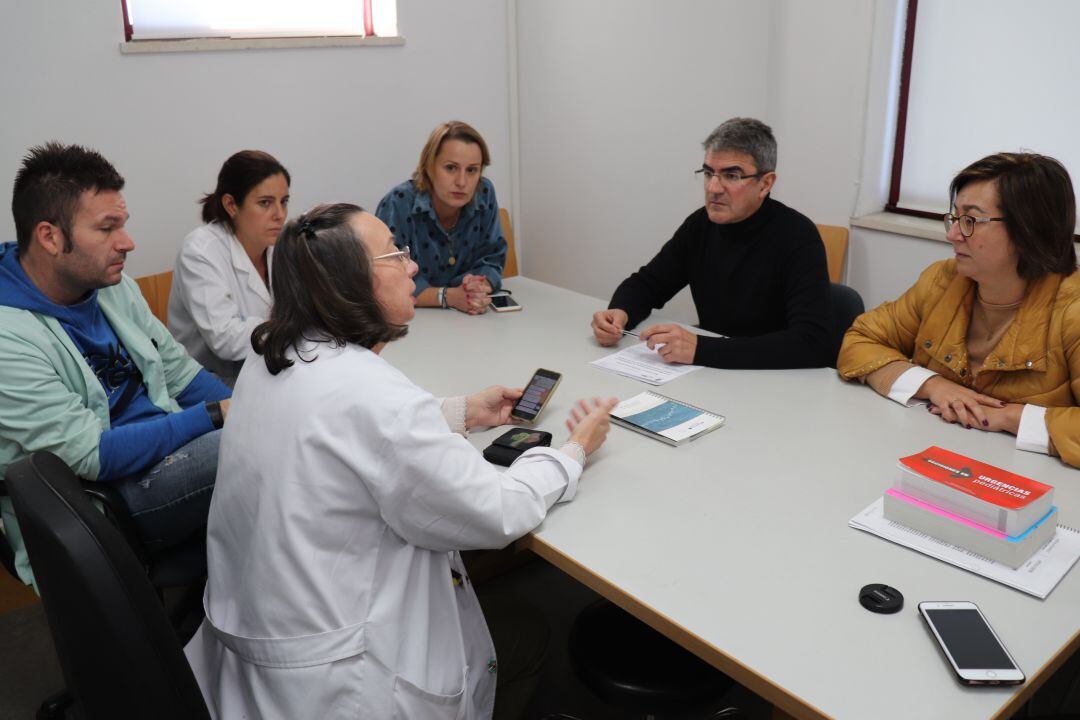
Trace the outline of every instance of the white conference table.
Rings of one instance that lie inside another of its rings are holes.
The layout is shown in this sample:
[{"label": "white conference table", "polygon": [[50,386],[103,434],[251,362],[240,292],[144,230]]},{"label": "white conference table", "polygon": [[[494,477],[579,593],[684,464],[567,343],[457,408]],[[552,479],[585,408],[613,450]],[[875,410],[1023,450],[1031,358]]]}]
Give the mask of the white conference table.
[{"label": "white conference table", "polygon": [[[883,492],[894,476],[897,459],[935,444],[1055,485],[1061,524],[1080,526],[1080,474],[1054,458],[1015,450],[1013,437],[946,425],[920,408],[908,409],[876,395],[869,387],[842,382],[833,370],[731,371],[704,368],[657,388],[660,392],[727,416],[725,426],[686,445],[674,448],[613,425],[606,445],[589,461],[574,502],[558,505],[522,544],[692,651],[789,714],[799,718],[1008,718],[1080,643],[1080,571],[1074,568],[1044,601],[849,527],[848,521]],[[440,396],[468,393],[494,383],[520,387],[538,366],[563,372],[563,381],[536,426],[554,432],[556,446],[567,436],[563,421],[576,398],[594,395],[628,397],[650,387],[587,365],[612,351],[593,341],[588,321],[606,302],[520,277],[506,280],[523,311],[477,316],[420,308],[407,337],[386,349],[385,356],[423,387]],[[915,613],[922,600],[971,600],[979,605],[1029,678],[1025,686],[969,688],[959,685]],[[870,614],[857,603],[858,590],[871,581],[889,584],[904,593],[905,607],[895,615]],[[473,443],[482,448],[502,429],[471,434]]]}]

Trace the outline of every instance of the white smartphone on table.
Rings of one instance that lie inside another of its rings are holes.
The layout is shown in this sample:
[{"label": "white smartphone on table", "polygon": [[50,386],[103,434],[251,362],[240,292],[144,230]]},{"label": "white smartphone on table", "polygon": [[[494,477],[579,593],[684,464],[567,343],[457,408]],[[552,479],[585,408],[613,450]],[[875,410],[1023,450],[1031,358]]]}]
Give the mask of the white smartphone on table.
[{"label": "white smartphone on table", "polygon": [[973,685],[1011,685],[1025,682],[1025,676],[989,624],[977,606],[973,602],[951,601],[926,601],[918,604],[918,611],[938,643],[945,657],[962,683]]},{"label": "white smartphone on table", "polygon": [[494,312],[511,312],[521,310],[521,306],[507,291],[500,291],[490,295],[491,301],[491,307]]}]

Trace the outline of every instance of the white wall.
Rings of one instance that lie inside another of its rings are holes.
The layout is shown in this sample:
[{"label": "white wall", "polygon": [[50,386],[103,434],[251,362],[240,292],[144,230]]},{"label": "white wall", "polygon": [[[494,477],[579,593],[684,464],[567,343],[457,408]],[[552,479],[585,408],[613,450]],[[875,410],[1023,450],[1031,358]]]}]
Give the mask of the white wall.
[{"label": "white wall", "polygon": [[[600,297],[609,297],[618,282],[649,259],[689,213],[703,204],[703,188],[692,172],[702,161],[701,141],[722,120],[737,114],[763,116],[767,108],[771,3],[733,0],[687,0],[659,3],[640,0],[519,0],[517,5],[518,87],[520,102],[520,205],[517,223],[524,272],[532,277]],[[685,295],[663,311],[664,316],[697,320]]]},{"label": "white wall", "polygon": [[952,247],[949,243],[861,228],[854,228],[850,237],[847,261],[848,284],[859,291],[868,310],[887,300],[893,300],[914,284],[922,270],[934,262],[953,257]]},{"label": "white wall", "polygon": [[773,196],[798,210],[818,223],[846,226],[853,210],[861,171],[864,122],[867,110],[867,81],[875,5],[864,0],[818,0],[810,3],[797,0],[775,0],[770,49],[772,60],[768,81],[769,101],[764,120],[773,127],[778,146],[778,177]]},{"label": "white wall", "polygon": [[[490,144],[494,165],[488,172],[509,203],[509,112],[506,3],[487,0],[456,0],[452,3],[399,1],[399,28],[407,43],[402,47],[330,48],[121,56],[122,24],[120,1],[51,0],[5,3],[0,33],[0,95],[4,100],[0,124],[0,184],[10,198],[10,183],[28,146],[54,139],[85,144],[100,150],[127,179],[125,193],[132,216],[130,227],[137,244],[126,269],[132,276],[170,269],[180,240],[198,223],[198,197],[213,189],[218,169],[228,154],[243,148],[259,148],[273,153],[292,172],[292,210],[297,213],[319,201],[353,201],[373,209],[385,191],[408,176],[432,127],[451,117],[474,123]],[[6,211],[0,223],[0,240],[14,240],[14,224]]]}]

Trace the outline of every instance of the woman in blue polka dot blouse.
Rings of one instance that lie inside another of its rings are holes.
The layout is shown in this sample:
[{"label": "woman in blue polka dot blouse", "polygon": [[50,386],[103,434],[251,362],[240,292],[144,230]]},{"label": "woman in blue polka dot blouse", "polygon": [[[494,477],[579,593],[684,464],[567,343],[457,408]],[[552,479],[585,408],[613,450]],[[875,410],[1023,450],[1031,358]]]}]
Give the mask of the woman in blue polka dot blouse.
[{"label": "woman in blue polka dot blouse", "polygon": [[420,270],[414,278],[416,306],[452,308],[470,314],[484,314],[490,303],[490,294],[500,288],[507,247],[499,219],[499,208],[493,183],[482,176],[483,168],[491,164],[487,144],[476,130],[464,122],[451,121],[439,125],[430,135],[411,178],[390,190],[378,205],[375,215],[388,225],[399,248],[408,247]]}]

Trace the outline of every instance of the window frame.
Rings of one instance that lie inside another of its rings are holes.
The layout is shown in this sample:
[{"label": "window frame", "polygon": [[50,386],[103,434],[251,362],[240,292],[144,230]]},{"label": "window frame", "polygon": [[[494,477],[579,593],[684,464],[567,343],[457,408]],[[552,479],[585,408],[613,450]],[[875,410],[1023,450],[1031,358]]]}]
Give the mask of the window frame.
[{"label": "window frame", "polygon": [[[888,198],[884,208],[885,212],[941,221],[943,214],[905,207],[899,204],[904,155],[906,147],[906,126],[914,48],[916,23],[919,0],[907,0],[907,5],[901,67],[899,81],[896,126]],[[1080,242],[1080,233],[1074,233],[1074,242]]]},{"label": "window frame", "polygon": [[[164,38],[140,40],[133,40],[134,29],[128,9],[128,0],[121,0],[124,29],[124,43],[130,47],[143,43],[192,43],[201,44],[211,41],[217,43],[228,43],[241,41],[246,47],[278,43],[283,40],[316,40],[325,39],[332,36],[321,36],[275,35],[256,38],[235,38],[227,36],[213,36],[190,38]],[[399,44],[404,41],[399,32],[394,36],[380,36],[375,34],[372,4],[373,0],[361,0],[363,8],[363,26],[360,33],[332,37],[341,42],[336,44],[358,44],[357,41],[369,41],[363,44]]]},{"label": "window frame", "polygon": [[922,210],[903,207],[899,203],[906,137],[906,126],[918,4],[918,0],[909,0],[907,5],[897,108],[897,114],[889,192],[884,211],[899,214],[941,220],[941,215]]}]

